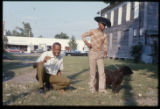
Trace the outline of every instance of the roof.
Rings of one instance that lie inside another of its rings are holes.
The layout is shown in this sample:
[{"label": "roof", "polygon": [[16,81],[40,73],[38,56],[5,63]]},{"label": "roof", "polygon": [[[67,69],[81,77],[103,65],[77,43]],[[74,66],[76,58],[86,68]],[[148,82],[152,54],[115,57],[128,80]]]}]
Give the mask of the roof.
[{"label": "roof", "polygon": [[103,13],[109,10],[122,3],[124,2],[116,2],[112,4],[107,6],[107,7],[97,12],[98,15],[100,12]]}]

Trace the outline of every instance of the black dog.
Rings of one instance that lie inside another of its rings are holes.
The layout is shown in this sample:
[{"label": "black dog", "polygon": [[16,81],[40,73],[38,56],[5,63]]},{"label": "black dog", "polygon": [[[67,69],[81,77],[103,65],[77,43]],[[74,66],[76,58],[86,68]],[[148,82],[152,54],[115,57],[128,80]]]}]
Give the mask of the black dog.
[{"label": "black dog", "polygon": [[[121,67],[118,69],[114,71],[113,71],[106,69],[105,68],[106,81],[106,85],[111,85],[112,87],[112,92],[117,93],[118,93],[120,89],[120,85],[122,81],[124,76],[128,76],[134,73],[132,71],[128,66],[124,66],[122,67]],[[99,79],[98,72],[96,72],[96,77],[97,79],[98,80]],[[96,87],[97,89],[98,87],[98,81],[97,82]]]}]

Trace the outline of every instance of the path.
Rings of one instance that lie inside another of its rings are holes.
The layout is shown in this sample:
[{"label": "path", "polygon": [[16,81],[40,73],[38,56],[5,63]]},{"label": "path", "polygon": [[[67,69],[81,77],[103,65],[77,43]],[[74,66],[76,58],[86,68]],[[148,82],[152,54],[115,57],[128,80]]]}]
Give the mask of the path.
[{"label": "path", "polygon": [[33,72],[25,73],[23,74],[15,77],[5,82],[12,83],[27,83],[36,82],[37,81],[35,77],[36,75],[36,70],[31,71]]}]

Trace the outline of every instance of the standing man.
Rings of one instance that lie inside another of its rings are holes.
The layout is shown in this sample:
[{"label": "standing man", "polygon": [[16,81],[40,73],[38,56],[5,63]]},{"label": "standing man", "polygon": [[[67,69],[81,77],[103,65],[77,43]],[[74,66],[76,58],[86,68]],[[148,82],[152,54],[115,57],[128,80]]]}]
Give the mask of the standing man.
[{"label": "standing man", "polygon": [[41,54],[41,55],[37,60],[33,67],[36,68],[37,68],[37,73],[36,77],[39,82],[40,88],[40,93],[44,93],[45,86],[48,89],[50,89],[50,85],[56,89],[56,90],[60,90],[67,86],[69,86],[70,82],[71,81],[67,78],[63,78],[65,77],[61,76],[61,72],[63,69],[63,59],[61,55],[60,57],[61,45],[61,44],[57,42],[52,45],[52,51],[47,51]]},{"label": "standing man", "polygon": [[[107,55],[107,36],[104,32],[105,26],[110,27],[111,25],[110,21],[108,19],[101,17],[95,17],[95,19],[98,23],[98,27],[99,26],[97,29],[93,29],[88,32],[84,33],[82,36],[82,38],[84,42],[88,47],[90,49],[89,52],[89,59],[90,75],[89,88],[92,93],[94,93],[96,90],[96,81],[97,83],[96,76],[96,65],[98,66],[99,80],[99,92],[106,93],[106,79],[104,69],[104,57],[108,56]],[[85,39],[88,35],[89,36],[91,37],[91,41],[90,43]]]}]

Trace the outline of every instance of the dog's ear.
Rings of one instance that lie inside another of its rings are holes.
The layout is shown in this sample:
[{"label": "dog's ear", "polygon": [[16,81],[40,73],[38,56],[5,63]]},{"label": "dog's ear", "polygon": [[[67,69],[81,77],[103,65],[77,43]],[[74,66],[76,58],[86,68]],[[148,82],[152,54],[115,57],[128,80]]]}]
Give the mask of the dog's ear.
[{"label": "dog's ear", "polygon": [[127,75],[128,74],[132,74],[133,73],[130,67],[126,66],[125,67]]}]

